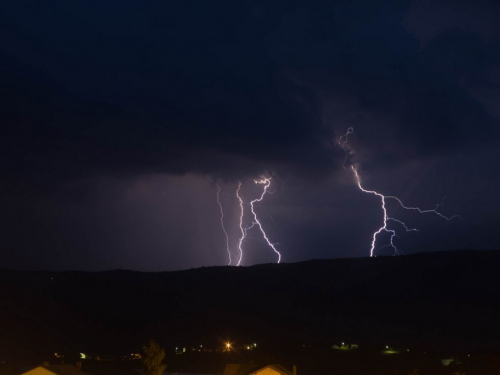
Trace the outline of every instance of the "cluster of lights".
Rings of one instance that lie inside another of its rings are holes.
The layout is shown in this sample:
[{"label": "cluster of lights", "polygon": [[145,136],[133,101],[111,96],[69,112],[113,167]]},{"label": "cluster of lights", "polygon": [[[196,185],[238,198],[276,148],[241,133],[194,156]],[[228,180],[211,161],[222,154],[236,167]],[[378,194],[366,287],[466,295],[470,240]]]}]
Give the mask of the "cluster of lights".
[{"label": "cluster of lights", "polygon": [[[347,344],[342,341],[341,346],[333,345],[332,349],[349,350],[357,349],[359,348],[357,344]],[[399,354],[402,352],[400,350],[390,346],[391,345],[385,345],[383,350],[380,352],[383,354]],[[235,350],[235,346],[232,342],[226,340],[223,344],[222,351],[226,352],[230,352]],[[244,349],[249,350],[253,350],[257,348],[257,342],[252,344],[246,344],[241,346],[237,346],[236,348]],[[182,354],[187,353],[187,347],[175,347],[175,354]],[[130,353],[130,358],[125,359],[141,359],[142,355],[138,353]],[[203,345],[199,345],[199,347],[191,348],[191,351],[207,351],[212,352],[212,350],[203,349]],[[80,352],[80,359],[91,359],[88,355]],[[64,356],[59,353],[54,353],[54,356],[58,358],[64,358]],[[312,346],[308,344],[304,344],[303,347],[306,348],[311,348]],[[97,355],[94,359],[98,360],[100,359]],[[410,349],[406,349],[405,352],[410,352]],[[470,357],[470,354],[467,355]]]},{"label": "cluster of lights", "polygon": [[[253,350],[257,348],[257,343],[240,345],[236,346],[232,342],[228,341],[224,341],[221,348],[215,350],[216,351],[222,351],[226,352],[233,351],[237,349]],[[186,347],[176,346],[174,349],[175,354],[186,354],[191,351],[192,352],[211,352],[215,351],[212,349],[206,348],[202,345],[193,347],[188,348]],[[131,356],[137,356],[140,354],[131,354]]]},{"label": "cluster of lights", "polygon": [[336,345],[336,344],[332,346],[332,349],[339,350],[351,350],[358,349],[358,345],[356,344],[348,344],[346,345],[344,341],[343,343],[342,341],[341,346]]},{"label": "cluster of lights", "polygon": [[[332,349],[338,350],[342,350],[344,351],[357,349],[359,348],[357,344],[347,344],[346,346],[345,342],[341,342],[341,346],[337,345],[332,345]],[[383,351],[382,349],[382,354],[399,354],[400,352],[399,350],[392,347],[388,345],[385,345]],[[407,352],[411,351],[408,349],[406,349],[406,353]]]},{"label": "cluster of lights", "polygon": [[186,347],[184,347],[181,349],[178,348],[180,347],[175,347],[175,353],[177,354],[181,354],[186,353]]},{"label": "cluster of lights", "polygon": [[[253,350],[257,348],[257,344],[255,343],[251,344],[247,344],[242,346],[241,348],[248,350]],[[225,351],[229,351],[234,350],[234,345],[230,342],[225,342],[224,345],[224,349]]]}]

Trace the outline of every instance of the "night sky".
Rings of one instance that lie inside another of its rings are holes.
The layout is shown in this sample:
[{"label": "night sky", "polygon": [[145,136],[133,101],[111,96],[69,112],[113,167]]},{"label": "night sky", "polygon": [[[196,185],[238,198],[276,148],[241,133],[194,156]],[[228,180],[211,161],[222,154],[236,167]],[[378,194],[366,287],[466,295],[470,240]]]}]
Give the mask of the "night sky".
[{"label": "night sky", "polygon": [[[379,198],[359,191],[349,166],[356,166],[365,188],[400,197],[409,206],[432,208],[445,197],[442,214],[463,216],[448,222],[435,215],[406,212],[391,201],[387,212],[421,231],[409,234],[392,222],[401,237],[394,240],[404,254],[463,249],[498,249],[500,241],[499,218],[500,30],[500,2],[496,1],[233,1],[193,1],[71,0],[52,1],[16,0],[0,5],[0,268],[70,270],[132,269],[146,271],[172,270],[229,263],[216,197],[218,183],[233,257],[237,255],[239,207],[234,193],[240,181],[246,211],[243,225],[251,225],[248,202],[259,197],[263,189],[253,181],[261,176],[272,177],[271,191],[255,209],[270,240],[278,246],[283,262],[369,256],[372,233],[380,227],[383,218]],[[244,243],[243,266],[276,261],[276,255],[254,227]],[[341,168],[345,155],[337,140],[350,126],[355,129],[348,139],[347,171]],[[386,245],[389,235],[379,236],[378,246]],[[376,254],[393,255],[393,250],[385,247]]]}]

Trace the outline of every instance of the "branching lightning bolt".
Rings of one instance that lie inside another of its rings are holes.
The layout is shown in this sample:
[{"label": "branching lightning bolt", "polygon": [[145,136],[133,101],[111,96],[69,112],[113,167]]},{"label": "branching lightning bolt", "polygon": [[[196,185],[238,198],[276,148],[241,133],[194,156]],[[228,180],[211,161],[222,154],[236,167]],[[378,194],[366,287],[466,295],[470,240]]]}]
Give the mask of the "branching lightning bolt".
[{"label": "branching lightning bolt", "polygon": [[[438,210],[443,204],[444,200],[433,209],[424,210],[417,207],[413,207],[405,206],[399,198],[395,196],[386,196],[376,191],[368,190],[362,187],[359,174],[355,167],[351,165],[351,168],[355,176],[358,187],[361,191],[378,196],[381,200],[381,206],[383,213],[383,225],[378,230],[373,233],[370,254],[371,257],[375,256],[375,249],[377,237],[380,233],[385,232],[390,234],[390,239],[389,244],[383,246],[380,248],[388,247],[392,247],[397,255],[400,253],[393,241],[395,237],[398,237],[395,230],[387,227],[389,220],[400,224],[406,232],[418,232],[418,229],[414,228],[409,228],[403,221],[387,216],[386,199],[394,199],[403,209],[410,210],[414,210],[422,214],[429,213],[433,213],[446,220],[447,222],[455,218],[461,218],[460,215],[453,215],[449,217],[442,214]],[[344,169],[348,157],[347,136],[353,132],[353,128],[349,127],[345,135],[338,138],[338,142],[344,150],[346,154],[343,165]]]},{"label": "branching lightning bolt", "polygon": [[393,199],[397,201],[400,205],[403,208],[409,210],[415,210],[422,214],[427,213],[433,213],[449,221],[454,218],[458,218],[463,219],[461,216],[456,214],[449,217],[448,217],[437,211],[439,207],[443,206],[445,197],[443,197],[443,201],[440,203],[438,203],[434,209],[423,210],[417,207],[408,207],[404,205],[400,199],[394,196],[386,196],[386,198]]},{"label": "branching lightning bolt", "polygon": [[398,255],[399,251],[393,242],[393,238],[397,236],[395,230],[389,229],[387,227],[387,222],[391,220],[400,223],[404,227],[407,232],[412,231],[418,231],[418,229],[409,229],[406,224],[399,220],[392,218],[388,217],[387,213],[386,204],[386,199],[387,197],[375,191],[368,190],[364,189],[361,185],[360,178],[356,169],[352,166],[351,166],[356,178],[357,184],[360,190],[366,193],[372,194],[380,197],[382,203],[383,217],[383,226],[378,229],[373,235],[372,240],[370,252],[370,256],[373,257],[375,249],[377,235],[384,231],[391,234],[390,239],[390,244],[385,246],[389,246],[393,248]]},{"label": "branching lightning bolt", "polygon": [[239,225],[241,232],[241,236],[238,243],[239,255],[239,259],[237,263],[238,267],[241,263],[243,254],[242,245],[244,239],[245,239],[246,235],[246,231],[243,227],[243,222],[244,210],[243,201],[239,194],[239,193],[241,186],[241,182],[239,182],[238,187],[236,191],[236,195],[240,203],[240,216]]},{"label": "branching lightning bolt", "polygon": [[221,214],[220,223],[221,221],[221,226],[226,238],[226,247],[229,259],[229,261],[228,265],[231,265],[232,260],[231,259],[231,255],[229,243],[229,237],[227,232],[224,226],[224,216],[223,209],[222,205],[220,201],[220,194],[221,190],[220,186],[216,183],[217,189],[217,201],[219,205]]},{"label": "branching lightning bolt", "polygon": [[[236,190],[236,198],[238,199],[240,212],[239,219],[239,226],[241,234],[237,244],[239,255],[237,262],[235,261],[237,266],[241,265],[243,258],[243,243],[247,236],[248,230],[252,229],[255,226],[259,227],[263,237],[266,242],[278,256],[278,263],[280,263],[281,255],[277,250],[275,246],[276,244],[271,243],[264,230],[254,210],[254,203],[262,201],[266,193],[273,193],[268,191],[268,189],[271,183],[271,178],[263,178],[259,180],[253,180],[257,184],[265,185],[260,198],[255,199],[250,202],[250,206],[253,217],[252,225],[244,228],[244,201],[240,195],[240,191],[242,186],[241,182],[238,183],[238,187]],[[226,248],[229,259],[228,265],[231,265],[232,260],[229,242],[229,236],[224,225],[224,217],[223,206],[221,202],[221,195],[222,189],[217,183],[217,202],[219,206],[221,215],[220,220],[221,226],[226,238]]]},{"label": "branching lightning bolt", "polygon": [[278,256],[278,260],[277,263],[280,263],[281,258],[281,254],[277,250],[275,247],[275,244],[271,243],[266,234],[254,210],[254,203],[262,201],[269,187],[271,182],[271,178],[261,178],[263,179],[253,181],[257,184],[261,184],[265,186],[260,197],[250,202],[251,211],[254,217],[254,221],[250,227],[246,228],[248,230],[255,226],[258,226],[264,238],[267,243],[273,250]]}]

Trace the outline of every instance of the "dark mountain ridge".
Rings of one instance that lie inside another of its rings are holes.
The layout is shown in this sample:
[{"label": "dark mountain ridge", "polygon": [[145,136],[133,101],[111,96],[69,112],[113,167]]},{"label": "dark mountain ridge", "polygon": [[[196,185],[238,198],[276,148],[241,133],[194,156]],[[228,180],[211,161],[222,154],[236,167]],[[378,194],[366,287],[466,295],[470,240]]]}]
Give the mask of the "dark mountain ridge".
[{"label": "dark mountain ridge", "polygon": [[388,343],[393,346],[460,349],[491,347],[500,343],[500,298],[499,287],[500,251],[458,251],[454,252],[424,253],[410,256],[320,260],[286,264],[264,264],[247,267],[209,267],[182,271],[150,273],[120,270],[100,272],[67,271],[63,272],[0,270],[0,350],[7,355],[42,355],[59,351],[102,353],[121,353],[138,350],[147,339],[154,337],[167,347],[196,345],[202,343],[208,347],[218,348],[226,338],[238,343],[255,342],[268,347],[280,347],[310,345],[330,345],[344,341],[374,346]]}]

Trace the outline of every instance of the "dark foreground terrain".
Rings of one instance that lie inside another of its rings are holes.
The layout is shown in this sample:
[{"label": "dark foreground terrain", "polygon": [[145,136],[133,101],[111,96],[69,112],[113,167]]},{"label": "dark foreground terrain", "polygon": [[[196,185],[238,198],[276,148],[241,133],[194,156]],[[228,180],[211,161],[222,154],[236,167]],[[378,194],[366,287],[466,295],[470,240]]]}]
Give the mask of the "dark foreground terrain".
[{"label": "dark foreground terrain", "polygon": [[[328,367],[341,373],[383,373],[406,374],[413,368],[428,368],[427,373],[438,371],[439,359],[460,356],[463,368],[472,366],[468,373],[496,373],[500,343],[500,251],[458,251],[407,256],[350,259],[318,260],[292,264],[268,264],[249,267],[212,267],[173,272],[147,273],[120,270],[101,272],[0,271],[0,359],[8,361],[36,361],[53,356],[55,352],[64,353],[69,357],[81,352],[102,357],[119,356],[141,351],[141,345],[153,337],[167,349],[167,362],[171,371],[221,372],[225,363],[252,361],[257,363],[280,362],[286,365],[298,364],[300,375],[311,374]],[[357,343],[360,348],[352,350],[332,350],[332,344]],[[235,349],[229,353],[220,352],[228,339]],[[399,353],[381,354],[387,345]],[[253,350],[247,350],[245,345],[258,344]],[[445,373],[453,374],[449,366]]]}]

